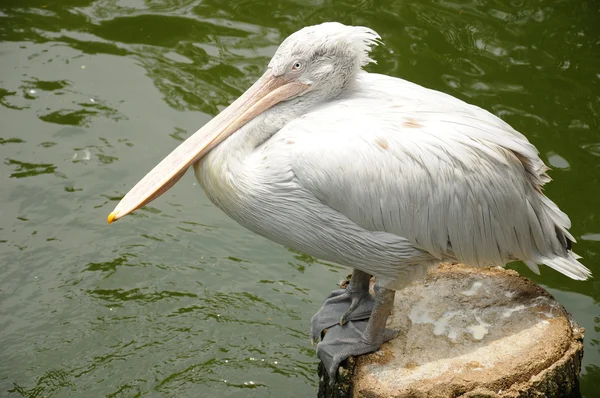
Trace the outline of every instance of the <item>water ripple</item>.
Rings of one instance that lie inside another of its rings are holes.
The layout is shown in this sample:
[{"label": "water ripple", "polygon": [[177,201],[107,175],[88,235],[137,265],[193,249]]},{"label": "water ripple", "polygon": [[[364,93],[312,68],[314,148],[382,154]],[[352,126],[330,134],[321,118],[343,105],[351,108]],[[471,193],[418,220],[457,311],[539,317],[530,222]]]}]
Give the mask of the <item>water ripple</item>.
[{"label": "water ripple", "polygon": [[[402,77],[448,93],[495,112],[529,137],[554,169],[547,192],[572,218],[577,251],[597,275],[600,259],[598,201],[600,182],[600,96],[597,9],[595,2],[544,2],[525,0],[478,2],[456,0],[336,2],[187,0],[145,1],[58,0],[3,0],[0,4],[0,102],[2,177],[0,241],[4,269],[0,283],[0,356],[0,396],[199,396],[271,397],[316,395],[316,354],[308,342],[308,322],[329,290],[347,273],[347,269],[275,245],[242,229],[211,205],[191,176],[186,176],[165,198],[108,228],[105,217],[131,186],[162,157],[254,82],[283,38],[304,25],[332,20],[369,26],[381,33],[385,44],[374,50],[378,64],[368,70]],[[581,385],[589,398],[598,390],[600,292],[596,282],[577,283],[546,272],[532,280],[550,286],[587,330]]]}]

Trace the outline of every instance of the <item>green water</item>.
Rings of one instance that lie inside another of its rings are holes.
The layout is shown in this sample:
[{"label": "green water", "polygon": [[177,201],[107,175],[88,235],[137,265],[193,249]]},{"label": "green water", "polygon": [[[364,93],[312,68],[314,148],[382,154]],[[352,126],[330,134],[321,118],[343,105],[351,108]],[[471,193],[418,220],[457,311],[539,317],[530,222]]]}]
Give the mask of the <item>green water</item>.
[{"label": "green water", "polygon": [[[378,63],[369,70],[402,77],[451,94],[493,111],[529,137],[554,170],[546,191],[572,218],[577,251],[598,278],[600,271],[600,4],[592,1],[363,1],[358,5],[343,1],[53,0],[1,0],[0,5],[0,253],[0,397],[135,397],[139,396],[204,397],[309,397],[317,395],[316,358],[308,338],[309,319],[346,270],[282,248],[237,226],[209,202],[191,174],[153,205],[110,227],[104,221],[121,196],[169,151],[235,98],[259,76],[279,43],[289,34],[303,26],[330,20],[370,26],[381,34],[386,45],[374,51]],[[539,277],[518,266],[520,272],[547,288],[587,328],[581,390],[587,398],[597,397],[600,390],[600,282],[574,282],[546,268]]]}]

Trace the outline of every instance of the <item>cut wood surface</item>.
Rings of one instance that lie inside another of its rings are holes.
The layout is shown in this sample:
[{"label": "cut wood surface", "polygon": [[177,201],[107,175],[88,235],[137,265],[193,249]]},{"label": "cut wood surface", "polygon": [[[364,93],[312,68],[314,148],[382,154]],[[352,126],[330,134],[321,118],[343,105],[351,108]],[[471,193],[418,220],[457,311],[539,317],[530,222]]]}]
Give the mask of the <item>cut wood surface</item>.
[{"label": "cut wood surface", "polygon": [[374,353],[351,360],[341,368],[337,384],[330,388],[326,374],[320,368],[321,380],[319,398],[448,397],[566,397],[579,396],[578,380],[583,352],[583,329],[577,325],[563,307],[546,291],[513,271],[496,268],[477,269],[458,264],[443,264],[425,278],[396,293],[394,310],[388,326],[400,331],[399,336]]}]

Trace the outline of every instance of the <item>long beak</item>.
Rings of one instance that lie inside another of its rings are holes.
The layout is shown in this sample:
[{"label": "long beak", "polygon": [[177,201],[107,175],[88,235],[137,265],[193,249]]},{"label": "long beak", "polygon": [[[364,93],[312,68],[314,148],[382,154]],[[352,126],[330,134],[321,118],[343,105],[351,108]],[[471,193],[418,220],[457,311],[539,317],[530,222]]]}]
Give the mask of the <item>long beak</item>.
[{"label": "long beak", "polygon": [[184,175],[188,168],[200,159],[225,139],[261,113],[278,103],[302,94],[311,86],[295,81],[289,81],[282,77],[275,77],[269,69],[258,81],[233,103],[186,140],[174,150],[156,166],[125,195],[108,217],[109,224],[152,201],[167,191]]}]

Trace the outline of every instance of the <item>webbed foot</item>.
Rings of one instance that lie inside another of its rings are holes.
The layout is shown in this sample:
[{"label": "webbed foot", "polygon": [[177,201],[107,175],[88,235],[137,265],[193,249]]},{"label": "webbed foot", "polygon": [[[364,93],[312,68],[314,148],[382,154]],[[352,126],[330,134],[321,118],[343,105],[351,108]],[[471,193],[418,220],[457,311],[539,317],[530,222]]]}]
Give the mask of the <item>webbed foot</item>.
[{"label": "webbed foot", "polygon": [[398,332],[390,329],[384,329],[377,338],[370,340],[364,332],[369,322],[363,320],[359,321],[350,321],[343,325],[336,325],[328,329],[323,339],[317,346],[317,355],[322,362],[330,377],[331,384],[335,382],[338,369],[341,363],[350,356],[358,356],[376,351],[380,348],[382,344],[392,339],[397,336]]},{"label": "webbed foot", "polygon": [[372,312],[374,301],[369,292],[370,275],[361,271],[355,270],[349,285],[346,289],[334,290],[324,302],[322,306],[319,310],[313,317],[311,321],[311,342],[316,343],[319,339],[323,330],[338,324],[342,325],[351,320],[367,320]]},{"label": "webbed foot", "polygon": [[378,350],[383,343],[392,339],[398,335],[397,331],[385,328],[388,317],[392,310],[395,291],[375,287],[376,294],[371,315],[368,321],[362,320],[350,321],[343,325],[338,324],[329,327],[323,339],[317,346],[317,355],[322,362],[329,375],[331,384],[335,383],[338,369],[343,360],[351,356],[358,356]]}]

